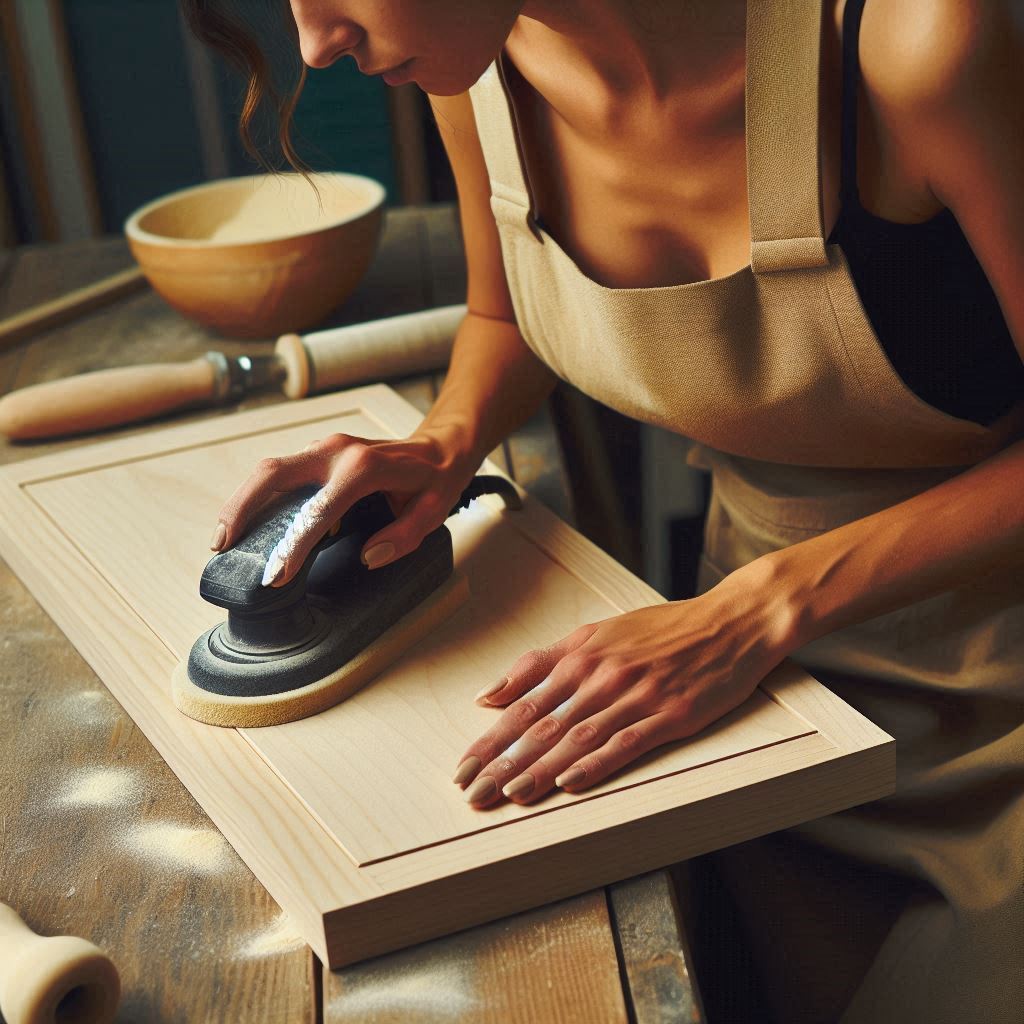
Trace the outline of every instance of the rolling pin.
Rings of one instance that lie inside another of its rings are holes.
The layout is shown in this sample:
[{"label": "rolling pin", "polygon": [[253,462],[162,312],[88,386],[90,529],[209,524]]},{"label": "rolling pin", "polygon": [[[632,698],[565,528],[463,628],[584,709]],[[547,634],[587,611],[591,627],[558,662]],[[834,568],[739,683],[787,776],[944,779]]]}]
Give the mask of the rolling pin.
[{"label": "rolling pin", "polygon": [[7,1024],[103,1024],[113,1020],[120,996],[120,980],[116,967],[98,947],[82,938],[69,936],[42,937],[33,932],[10,907],[0,903],[0,1012]]},{"label": "rolling pin", "polygon": [[278,339],[273,354],[231,357],[214,351],[184,363],[150,364],[101,370],[22,388],[0,398],[0,433],[16,441],[88,432],[151,418],[180,409],[233,402],[256,390],[279,384],[290,399],[366,382],[439,369],[447,364],[455,334],[467,310],[464,303],[306,334],[287,334]]}]

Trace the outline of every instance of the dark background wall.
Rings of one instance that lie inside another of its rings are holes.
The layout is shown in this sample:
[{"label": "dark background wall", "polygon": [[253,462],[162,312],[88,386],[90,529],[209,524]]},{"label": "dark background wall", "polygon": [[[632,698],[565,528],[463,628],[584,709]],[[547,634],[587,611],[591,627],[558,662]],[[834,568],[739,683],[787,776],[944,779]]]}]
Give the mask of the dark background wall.
[{"label": "dark background wall", "polygon": [[[84,135],[84,187],[93,212],[94,231],[117,232],[133,209],[160,195],[215,177],[257,173],[261,170],[243,150],[235,129],[244,91],[243,79],[189,36],[175,0],[0,0],[8,8],[0,20],[4,46],[0,59],[0,169],[15,243],[67,236],[49,223],[44,206],[62,203],[60,190],[48,200],[38,193],[57,187],[40,173],[31,137],[42,120],[56,113],[40,85],[40,73],[67,76],[72,86],[64,90]],[[422,184],[417,201],[442,201],[454,198],[454,188],[426,98],[411,85],[403,96],[405,117],[396,121],[394,92],[380,80],[360,75],[352,58],[344,58],[328,69],[311,70],[295,116],[295,136],[301,156],[315,169],[348,171],[372,176],[386,187],[389,206],[407,200],[409,168],[400,174],[401,146],[396,143],[396,122],[407,132],[415,121],[421,136],[413,150]],[[47,6],[56,40],[55,56],[33,44],[31,24]],[[278,28],[268,47],[281,74],[296,67],[292,43]],[[241,0],[240,9],[253,11],[253,24],[265,29],[266,13],[276,0]],[[271,127],[264,122],[262,135],[269,140]],[[53,68],[39,67],[52,59]]]}]

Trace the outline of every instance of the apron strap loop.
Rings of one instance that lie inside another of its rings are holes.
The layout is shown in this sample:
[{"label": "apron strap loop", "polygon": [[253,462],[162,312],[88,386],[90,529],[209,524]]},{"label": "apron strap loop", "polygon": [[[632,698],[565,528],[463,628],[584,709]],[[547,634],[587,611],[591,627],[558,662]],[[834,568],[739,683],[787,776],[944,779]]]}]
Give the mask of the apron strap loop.
[{"label": "apron strap loop", "polygon": [[829,261],[825,245],[822,237],[811,237],[780,239],[753,242],[751,246],[751,267],[755,274],[828,266]]}]

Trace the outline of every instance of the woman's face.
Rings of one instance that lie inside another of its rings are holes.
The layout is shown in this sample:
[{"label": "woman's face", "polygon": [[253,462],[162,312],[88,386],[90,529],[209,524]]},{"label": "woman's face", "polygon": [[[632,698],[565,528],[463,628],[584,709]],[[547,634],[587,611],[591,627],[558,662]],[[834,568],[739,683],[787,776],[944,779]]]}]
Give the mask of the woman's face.
[{"label": "woman's face", "polygon": [[302,59],[309,67],[324,68],[343,56],[353,56],[363,74],[377,73],[403,65],[391,85],[414,80],[424,91],[438,95],[452,95],[467,90],[498,55],[522,7],[523,0],[331,0],[290,0],[292,12],[298,29]]}]

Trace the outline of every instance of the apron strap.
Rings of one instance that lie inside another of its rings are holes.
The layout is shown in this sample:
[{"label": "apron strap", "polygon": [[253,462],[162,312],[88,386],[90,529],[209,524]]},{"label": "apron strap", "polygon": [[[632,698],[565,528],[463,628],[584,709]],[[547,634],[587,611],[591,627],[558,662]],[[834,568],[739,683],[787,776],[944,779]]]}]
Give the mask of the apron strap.
[{"label": "apron strap", "polygon": [[[745,82],[745,121],[747,160],[747,181],[751,244],[751,269],[758,274],[828,265],[820,197],[819,134],[819,81],[823,0],[747,0],[747,60]],[[538,241],[544,242],[537,224],[502,56],[498,56],[470,89],[477,128],[490,178],[492,210],[498,223],[527,228]]]},{"label": "apron strap", "polygon": [[525,226],[536,239],[544,241],[537,226],[523,159],[514,123],[515,113],[502,60],[500,55],[484,72],[480,78],[469,90],[479,137],[490,179],[491,193],[491,206],[497,222],[517,227]]},{"label": "apron strap", "polygon": [[828,265],[820,197],[821,183],[819,160],[819,83],[823,0],[747,0],[746,132],[748,201],[750,214],[751,268],[756,274]]}]

